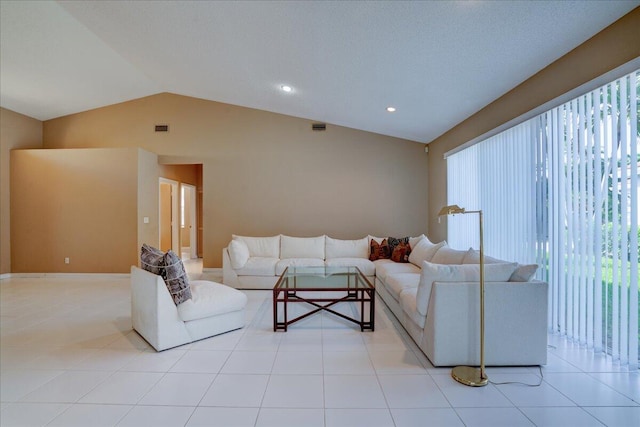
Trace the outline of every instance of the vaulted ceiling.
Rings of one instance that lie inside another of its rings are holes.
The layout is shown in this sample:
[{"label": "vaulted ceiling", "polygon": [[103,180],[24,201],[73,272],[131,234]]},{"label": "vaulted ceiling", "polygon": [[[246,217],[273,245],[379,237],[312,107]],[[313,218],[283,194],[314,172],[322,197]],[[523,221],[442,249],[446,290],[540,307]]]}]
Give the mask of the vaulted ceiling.
[{"label": "vaulted ceiling", "polygon": [[[579,45],[639,5],[638,1],[246,1],[1,1],[0,6],[0,106],[44,120],[162,92],[168,92],[280,113],[423,142],[432,140]],[[294,89],[286,94],[280,86],[289,85]],[[398,109],[392,113],[385,111],[389,105]]]}]

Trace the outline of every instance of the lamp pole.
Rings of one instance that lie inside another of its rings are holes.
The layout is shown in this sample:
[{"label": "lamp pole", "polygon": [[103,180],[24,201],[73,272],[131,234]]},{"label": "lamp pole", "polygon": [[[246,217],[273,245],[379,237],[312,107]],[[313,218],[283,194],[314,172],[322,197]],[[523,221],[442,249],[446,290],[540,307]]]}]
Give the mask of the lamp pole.
[{"label": "lamp pole", "polygon": [[479,265],[480,273],[480,367],[478,368],[467,366],[458,366],[452,369],[451,374],[455,380],[465,385],[479,387],[488,385],[488,377],[485,372],[484,353],[484,297],[485,293],[484,272],[483,224],[483,215],[482,210],[468,211],[456,205],[450,205],[441,209],[439,216],[444,215],[466,214],[475,213],[479,214],[480,261]]}]

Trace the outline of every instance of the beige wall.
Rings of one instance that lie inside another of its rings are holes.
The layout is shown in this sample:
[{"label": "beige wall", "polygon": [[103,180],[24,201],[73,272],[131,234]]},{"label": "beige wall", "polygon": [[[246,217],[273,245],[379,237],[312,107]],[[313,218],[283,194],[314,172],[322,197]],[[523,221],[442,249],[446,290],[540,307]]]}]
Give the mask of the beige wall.
[{"label": "beige wall", "polygon": [[[139,162],[144,162],[147,174],[152,175],[157,161],[154,155],[140,159],[139,150],[135,148],[124,149],[14,150],[11,154],[11,242],[12,272],[104,272],[127,273],[131,264],[137,264],[139,239],[138,228],[138,208]],[[150,209],[149,216],[157,211],[157,199],[141,205],[143,216],[145,205]],[[70,264],[64,264],[64,257],[70,257]],[[149,236],[154,237],[150,229]]]},{"label": "beige wall", "polygon": [[14,149],[27,148],[42,148],[42,122],[0,107],[0,274],[11,273],[11,247],[10,243],[11,235],[10,208],[10,151]]},{"label": "beige wall", "polygon": [[640,56],[640,8],[637,8],[592,38],[461,123],[433,141],[429,145],[428,175],[429,213],[429,236],[437,241],[446,239],[446,217],[439,224],[437,216],[439,209],[447,204],[446,179],[446,162],[443,158],[444,153],[493,129],[602,75]]},{"label": "beige wall", "polygon": [[[138,148],[138,177],[137,196],[138,200],[137,213],[138,240],[136,249],[139,249],[143,243],[156,247],[159,240],[159,194],[158,190],[159,174],[158,156],[152,153]],[[145,217],[149,219],[148,223],[143,222]],[[140,264],[135,261],[131,264]]]},{"label": "beige wall", "polygon": [[[355,238],[367,235],[415,235],[427,231],[427,157],[422,144],[328,124],[326,132],[312,132],[312,121],[246,108],[165,93],[44,122],[44,148],[111,147],[140,147],[159,155],[162,163],[190,164],[202,162],[203,253],[205,267],[221,267],[221,250],[229,241],[232,234],[259,235],[287,234],[301,236],[328,234],[337,238]],[[154,133],[154,124],[170,124],[169,133]]]},{"label": "beige wall", "polygon": [[160,193],[159,197],[160,207],[160,244],[158,248],[163,251],[168,251],[174,249],[173,238],[173,227],[174,219],[172,218],[174,202],[174,197],[173,190],[174,184],[166,182],[160,182]]}]

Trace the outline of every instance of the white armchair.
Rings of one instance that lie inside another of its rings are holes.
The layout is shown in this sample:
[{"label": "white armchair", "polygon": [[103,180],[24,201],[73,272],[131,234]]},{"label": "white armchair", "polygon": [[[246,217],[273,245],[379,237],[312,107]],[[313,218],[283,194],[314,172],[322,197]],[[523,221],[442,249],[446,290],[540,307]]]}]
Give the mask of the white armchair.
[{"label": "white armchair", "polygon": [[176,306],[173,301],[162,277],[132,265],[131,272],[131,313],[133,328],[150,344],[158,351],[167,349],[244,327],[247,297],[243,292],[218,283],[207,281],[191,281],[192,298]]}]

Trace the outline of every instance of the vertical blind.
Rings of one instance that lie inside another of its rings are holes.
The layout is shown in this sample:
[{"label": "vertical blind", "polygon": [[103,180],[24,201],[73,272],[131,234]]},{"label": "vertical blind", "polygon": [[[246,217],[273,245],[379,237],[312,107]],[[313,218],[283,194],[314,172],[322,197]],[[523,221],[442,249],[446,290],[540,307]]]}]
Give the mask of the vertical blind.
[{"label": "vertical blind", "polygon": [[[488,255],[524,263],[537,262],[540,266],[536,277],[549,283],[549,329],[598,352],[605,352],[632,369],[638,369],[639,339],[639,320],[638,239],[640,233],[638,203],[640,196],[638,181],[640,172],[638,112],[639,108],[640,73],[637,71],[448,157],[448,203],[471,209],[483,209],[485,219],[485,247]],[[449,218],[448,237],[450,245],[462,248],[478,245],[476,228],[466,215]]]},{"label": "vertical blind", "polygon": [[[483,209],[484,225],[487,234],[484,240],[485,252],[494,257],[530,264],[536,262],[536,213],[535,146],[532,142],[535,138],[536,126],[531,120],[459,152],[447,159],[448,176],[447,183],[449,204],[456,204],[469,210]],[[450,245],[463,249],[479,246],[477,217],[466,215],[448,216],[448,239]],[[494,233],[499,233],[500,238],[494,238]]]}]

